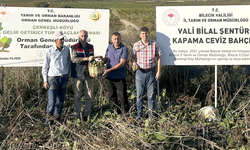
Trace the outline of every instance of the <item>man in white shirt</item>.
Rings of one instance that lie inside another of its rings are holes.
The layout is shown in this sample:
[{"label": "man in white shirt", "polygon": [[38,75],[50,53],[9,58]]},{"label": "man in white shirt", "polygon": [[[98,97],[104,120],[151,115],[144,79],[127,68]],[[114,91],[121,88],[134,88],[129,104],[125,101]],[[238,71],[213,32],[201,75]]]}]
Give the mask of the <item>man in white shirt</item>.
[{"label": "man in white shirt", "polygon": [[44,82],[43,87],[48,90],[48,96],[47,111],[46,109],[47,115],[45,127],[48,127],[53,124],[53,120],[49,120],[49,117],[53,116],[57,119],[55,120],[60,121],[63,105],[65,98],[66,91],[68,79],[70,71],[71,62],[70,55],[70,51],[68,47],[64,45],[64,37],[65,37],[61,31],[56,31],[53,36],[55,42],[55,46],[50,47],[46,52],[42,69],[42,73]]}]

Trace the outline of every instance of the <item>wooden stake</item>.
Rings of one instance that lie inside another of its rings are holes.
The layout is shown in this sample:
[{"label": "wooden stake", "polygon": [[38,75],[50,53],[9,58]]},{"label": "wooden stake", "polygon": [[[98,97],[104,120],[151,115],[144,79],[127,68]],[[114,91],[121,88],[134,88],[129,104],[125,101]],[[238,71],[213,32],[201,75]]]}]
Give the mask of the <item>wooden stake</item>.
[{"label": "wooden stake", "polygon": [[3,88],[4,76],[4,68],[2,65],[0,68],[0,95],[4,94],[3,93],[4,87]]}]

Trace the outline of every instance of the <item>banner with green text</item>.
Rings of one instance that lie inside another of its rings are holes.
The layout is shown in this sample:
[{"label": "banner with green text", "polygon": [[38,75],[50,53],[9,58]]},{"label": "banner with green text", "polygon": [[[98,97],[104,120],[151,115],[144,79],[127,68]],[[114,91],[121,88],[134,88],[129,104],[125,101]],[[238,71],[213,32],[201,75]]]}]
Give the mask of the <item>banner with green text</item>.
[{"label": "banner with green text", "polygon": [[156,23],[157,33],[156,38],[163,52],[162,61],[162,65],[250,65],[250,23],[249,19],[250,15],[250,6],[246,5],[239,5],[233,6],[162,6],[156,7]]},{"label": "banner with green text", "polygon": [[109,42],[109,10],[101,9],[83,9],[61,8],[42,8],[20,7],[0,7],[0,66],[9,67],[13,67],[24,66],[22,67],[42,66],[45,52],[50,47],[55,44],[53,37],[53,33],[56,31],[62,31],[66,37],[64,44],[69,47],[78,42],[78,34],[80,30],[87,30],[89,34],[88,42],[94,45],[95,55],[104,55]]}]

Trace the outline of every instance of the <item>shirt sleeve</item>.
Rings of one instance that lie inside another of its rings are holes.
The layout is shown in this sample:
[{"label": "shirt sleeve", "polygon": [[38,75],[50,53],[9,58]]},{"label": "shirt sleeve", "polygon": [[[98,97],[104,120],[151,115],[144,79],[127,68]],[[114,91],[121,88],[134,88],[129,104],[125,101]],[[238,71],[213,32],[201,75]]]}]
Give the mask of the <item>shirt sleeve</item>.
[{"label": "shirt sleeve", "polygon": [[162,54],[162,52],[158,44],[159,43],[155,43],[156,49],[156,54],[155,52],[156,56],[161,56]]},{"label": "shirt sleeve", "polygon": [[108,57],[109,46],[108,46],[105,53],[105,57]]},{"label": "shirt sleeve", "polygon": [[71,60],[70,49],[68,49],[68,59],[67,57],[68,66],[69,70],[68,73],[70,76],[71,66]]},{"label": "shirt sleeve", "polygon": [[137,45],[136,43],[133,45],[132,56],[134,59],[136,56],[135,52],[137,51]]},{"label": "shirt sleeve", "polygon": [[128,58],[128,48],[125,46],[124,45],[123,52],[121,58],[122,59],[123,59],[127,60]]},{"label": "shirt sleeve", "polygon": [[42,69],[42,73],[44,82],[47,82],[48,80],[48,74],[50,61],[49,52],[49,50],[47,50],[45,56]]}]

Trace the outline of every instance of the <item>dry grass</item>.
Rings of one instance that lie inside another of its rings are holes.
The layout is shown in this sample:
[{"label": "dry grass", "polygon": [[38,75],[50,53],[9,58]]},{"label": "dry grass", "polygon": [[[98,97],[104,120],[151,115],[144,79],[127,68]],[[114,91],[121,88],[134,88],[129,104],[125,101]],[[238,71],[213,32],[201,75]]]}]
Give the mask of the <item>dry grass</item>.
[{"label": "dry grass", "polygon": [[[46,101],[46,91],[41,89],[42,81],[40,73],[42,68],[5,68],[5,90],[2,96],[0,106],[1,115],[0,116],[0,149],[158,149],[201,149],[214,148],[219,149],[241,147],[247,147],[248,141],[248,133],[249,115],[245,113],[243,118],[237,115],[234,117],[226,117],[220,121],[225,124],[224,126],[218,122],[203,122],[197,118],[196,114],[201,106],[196,98],[196,93],[191,97],[184,95],[175,100],[179,104],[172,104],[166,108],[162,108],[156,112],[156,121],[152,124],[146,117],[140,122],[135,122],[135,109],[133,104],[130,113],[121,115],[114,112],[104,105],[99,105],[99,103],[104,101],[103,91],[96,91],[93,109],[93,116],[87,121],[76,120],[71,90],[72,85],[71,80],[69,84],[67,98],[64,105],[62,122],[58,122],[48,130],[44,130]],[[245,112],[249,112],[249,106],[241,107]],[[163,103],[167,101],[164,97],[164,93],[160,95]],[[99,85],[102,81],[98,79],[94,81]],[[242,124],[237,127],[232,127],[238,124]],[[240,147],[236,145],[240,143]],[[199,86],[196,91],[199,91]]]}]

